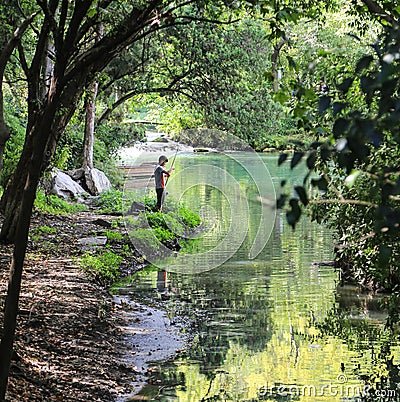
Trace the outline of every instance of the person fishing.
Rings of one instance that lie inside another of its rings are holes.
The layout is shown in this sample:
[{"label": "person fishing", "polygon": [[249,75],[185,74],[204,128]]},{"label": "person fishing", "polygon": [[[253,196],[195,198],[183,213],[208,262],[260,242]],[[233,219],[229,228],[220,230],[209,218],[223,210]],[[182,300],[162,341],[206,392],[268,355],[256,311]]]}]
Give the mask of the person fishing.
[{"label": "person fishing", "polygon": [[158,160],[158,164],[155,168],[154,173],[157,198],[156,211],[162,211],[165,195],[165,190],[166,184],[171,172],[175,169],[173,164],[169,170],[165,170],[165,166],[168,161],[168,157],[161,155]]}]

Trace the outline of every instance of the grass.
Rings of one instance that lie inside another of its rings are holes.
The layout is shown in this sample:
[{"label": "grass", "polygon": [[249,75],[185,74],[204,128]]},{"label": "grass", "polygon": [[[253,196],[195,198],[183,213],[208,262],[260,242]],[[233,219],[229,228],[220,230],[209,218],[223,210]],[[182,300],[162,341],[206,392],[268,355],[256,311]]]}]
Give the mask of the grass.
[{"label": "grass", "polygon": [[43,225],[39,227],[32,230],[33,235],[34,234],[43,235],[51,235],[56,234],[57,230],[56,228],[45,225]]},{"label": "grass", "polygon": [[73,213],[85,211],[89,210],[88,206],[76,203],[71,203],[55,195],[46,195],[43,190],[38,190],[37,193],[34,205],[37,210],[43,213],[48,213],[54,215],[67,215]]},{"label": "grass", "polygon": [[120,242],[123,240],[123,236],[120,232],[112,230],[106,230],[104,233],[104,234],[109,242]]},{"label": "grass", "polygon": [[123,211],[123,192],[119,190],[109,190],[100,194],[99,196],[93,203],[94,206],[99,208],[99,212],[102,213],[107,214],[122,215]]},{"label": "grass", "polygon": [[164,212],[149,212],[156,201],[155,197],[147,196],[142,200],[148,209],[140,214],[136,220],[128,216],[125,222],[130,231],[129,235],[138,250],[149,256],[154,256],[160,254],[160,242],[168,248],[175,247],[175,240],[181,241],[183,245],[186,241],[184,236],[192,231],[191,230],[199,226],[201,222],[200,216],[186,207],[182,203],[169,199],[168,205],[165,205]]},{"label": "grass", "polygon": [[92,252],[87,252],[82,255],[79,260],[79,264],[80,268],[87,272],[95,281],[99,282],[103,285],[108,285],[114,282],[119,279],[120,273],[119,268],[122,261],[122,257],[112,251],[103,251],[97,254],[93,254]]}]

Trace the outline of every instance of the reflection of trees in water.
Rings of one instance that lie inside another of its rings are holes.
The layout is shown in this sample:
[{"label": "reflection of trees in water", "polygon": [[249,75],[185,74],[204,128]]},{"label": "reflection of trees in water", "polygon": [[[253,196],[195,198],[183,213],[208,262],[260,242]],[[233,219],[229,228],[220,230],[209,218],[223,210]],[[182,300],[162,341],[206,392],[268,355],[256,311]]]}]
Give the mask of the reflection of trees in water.
[{"label": "reflection of trees in water", "polygon": [[[366,402],[373,401],[400,401],[400,391],[398,387],[400,383],[400,364],[394,363],[393,346],[397,345],[398,334],[391,330],[385,328],[383,324],[359,318],[354,318],[348,313],[357,307],[362,309],[365,308],[365,300],[352,303],[343,300],[331,310],[323,321],[315,324],[317,328],[321,331],[321,337],[330,336],[334,336],[340,338],[347,344],[349,349],[355,351],[359,352],[360,359],[357,366],[349,368],[342,362],[342,371],[350,370],[352,375],[360,379],[365,384],[365,394],[358,397],[357,400]],[[362,366],[362,356],[366,356],[370,360],[367,368]]]},{"label": "reflection of trees in water", "polygon": [[224,363],[228,351],[232,341],[247,348],[251,353],[264,350],[272,335],[272,323],[266,298],[266,288],[268,288],[268,280],[249,287],[247,283],[229,278],[226,272],[220,276],[211,273],[209,280],[197,279],[193,276],[187,278],[170,274],[169,278],[172,288],[179,289],[179,293],[171,294],[169,309],[173,309],[173,314],[190,318],[193,322],[196,334],[194,343],[188,352],[191,360],[201,362],[200,371],[211,379],[213,371]]}]

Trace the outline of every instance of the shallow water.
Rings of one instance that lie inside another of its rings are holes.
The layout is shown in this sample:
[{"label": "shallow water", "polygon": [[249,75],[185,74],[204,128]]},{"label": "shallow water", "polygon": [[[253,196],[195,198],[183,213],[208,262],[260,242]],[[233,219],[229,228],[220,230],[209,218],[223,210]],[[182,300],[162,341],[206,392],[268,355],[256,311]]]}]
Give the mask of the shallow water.
[{"label": "shallow water", "polygon": [[185,253],[159,263],[159,270],[140,276],[134,284],[123,290],[135,300],[155,301],[164,305],[171,323],[186,320],[194,335],[185,353],[167,362],[160,362],[160,370],[153,379],[153,384],[143,388],[139,395],[161,401],[265,401],[288,400],[313,401],[399,400],[399,370],[400,358],[398,337],[384,329],[385,315],[380,308],[378,299],[359,293],[355,287],[338,287],[338,276],[333,267],[322,263],[331,261],[334,242],[330,232],[322,226],[310,223],[305,216],[294,232],[287,224],[282,213],[275,214],[270,206],[274,201],[273,189],[278,192],[283,179],[291,183],[301,182],[303,172],[289,169],[288,165],[276,166],[276,155],[216,155],[184,156],[177,159],[175,177],[169,184],[169,197],[175,196],[201,212],[208,228],[192,252],[202,254],[201,259]]}]

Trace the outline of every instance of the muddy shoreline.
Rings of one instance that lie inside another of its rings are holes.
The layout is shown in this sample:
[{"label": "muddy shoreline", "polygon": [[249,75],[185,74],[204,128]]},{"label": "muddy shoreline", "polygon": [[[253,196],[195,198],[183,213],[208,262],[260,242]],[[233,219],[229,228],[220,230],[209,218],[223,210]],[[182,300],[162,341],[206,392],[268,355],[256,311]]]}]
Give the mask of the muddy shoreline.
[{"label": "muddy shoreline", "polygon": [[[99,217],[90,212],[68,216],[34,215],[31,232],[44,225],[56,228],[58,232],[30,241],[23,277],[14,358],[12,363],[7,396],[7,401],[17,402],[48,401],[123,401],[139,392],[149,382],[154,362],[166,360],[185,347],[185,340],[177,328],[173,327],[161,308],[147,306],[139,301],[129,301],[123,296],[113,297],[101,286],[90,280],[77,264],[77,257],[83,253],[77,239],[100,232],[97,222]],[[0,280],[0,302],[3,307],[5,297],[12,251],[12,246],[2,246],[0,250],[1,269]],[[114,219],[106,216],[100,218],[106,220]]]}]

